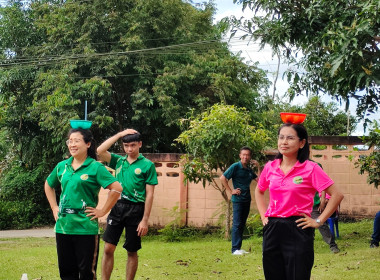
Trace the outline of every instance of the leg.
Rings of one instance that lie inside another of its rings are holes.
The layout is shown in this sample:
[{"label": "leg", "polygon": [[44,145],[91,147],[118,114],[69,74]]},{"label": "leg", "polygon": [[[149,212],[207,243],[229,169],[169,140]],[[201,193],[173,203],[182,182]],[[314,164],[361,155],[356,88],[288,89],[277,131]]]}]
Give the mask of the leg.
[{"label": "leg", "polygon": [[313,244],[314,236],[314,228],[309,228],[304,230],[298,227],[295,222],[300,217],[292,217],[288,218],[271,218],[267,226],[264,227],[263,250],[263,262],[265,278],[272,280],[278,280],[282,279],[293,280],[301,280],[310,279],[314,258]]},{"label": "leg", "polygon": [[129,280],[133,280],[135,277],[137,271],[138,265],[138,256],[137,252],[128,252],[128,257],[126,271],[126,279]]},{"label": "leg", "polygon": [[102,280],[109,280],[111,276],[113,270],[114,262],[114,253],[116,249],[116,246],[112,244],[105,242],[104,251],[102,261]]},{"label": "leg", "polygon": [[[335,253],[339,253],[339,249],[335,241],[335,238],[333,234],[332,235],[328,225],[326,221],[325,223],[318,228],[319,231],[322,236],[323,240],[330,246],[330,250]],[[315,219],[320,215],[318,208],[319,205],[314,205],[313,208],[311,215],[312,218]]]},{"label": "leg", "polygon": [[130,280],[134,279],[137,271],[138,265],[138,256],[137,252],[141,247],[141,238],[142,237],[138,236],[137,229],[138,225],[142,218],[144,213],[144,204],[138,204],[130,206],[131,213],[128,216],[129,226],[125,226],[126,237],[125,242],[123,246],[127,251],[128,256],[126,268],[126,280]]},{"label": "leg", "polygon": [[295,220],[288,220],[287,230],[281,245],[285,265],[286,275],[285,279],[289,279],[300,280],[310,279],[311,275],[311,271],[313,266],[314,260],[314,228],[302,229],[296,226]]},{"label": "leg", "polygon": [[250,201],[248,202],[244,202],[243,205],[242,220],[241,235],[241,239],[243,239],[243,234],[246,226],[246,222],[249,215],[250,209]]},{"label": "leg", "polygon": [[62,234],[56,233],[56,242],[57,248],[58,262],[60,277],[63,280],[79,280],[79,272],[78,268],[75,254],[74,245],[72,241],[72,235]]},{"label": "leg", "polygon": [[377,247],[379,246],[380,236],[380,210],[376,215],[374,220],[373,231],[371,243],[371,247]]},{"label": "leg", "polygon": [[235,250],[239,250],[241,249],[242,241],[242,227],[244,230],[243,215],[243,203],[239,203],[235,202],[233,204],[233,221],[231,233],[232,244],[232,248],[231,250],[233,254]]},{"label": "leg", "polygon": [[74,237],[75,243],[75,252],[77,261],[77,265],[79,270],[79,280],[91,280],[96,279],[96,273],[99,251],[99,235],[77,235]]},{"label": "leg", "polygon": [[263,233],[263,245],[262,243],[263,251],[263,266],[265,279],[274,280],[281,280],[286,279],[285,271],[284,267],[285,267],[284,263],[280,249],[281,239],[281,228],[278,228],[277,219],[270,219],[268,225],[264,226]]},{"label": "leg", "polygon": [[124,226],[122,222],[122,216],[125,204],[118,201],[109,214],[107,220],[107,226],[103,236],[103,239],[105,243],[103,256],[102,259],[102,280],[109,280],[111,276],[113,270],[114,262],[114,254],[121,235],[124,229]]}]

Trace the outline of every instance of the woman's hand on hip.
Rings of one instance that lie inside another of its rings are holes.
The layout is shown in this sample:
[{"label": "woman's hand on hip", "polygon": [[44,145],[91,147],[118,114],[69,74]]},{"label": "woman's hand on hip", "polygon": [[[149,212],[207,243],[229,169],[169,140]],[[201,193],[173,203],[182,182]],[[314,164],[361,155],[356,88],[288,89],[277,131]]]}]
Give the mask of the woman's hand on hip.
[{"label": "woman's hand on hip", "polygon": [[93,220],[104,216],[107,213],[102,213],[104,212],[100,209],[95,208],[91,207],[86,207],[85,213],[87,213],[86,217],[93,217],[89,220]]},{"label": "woman's hand on hip", "polygon": [[297,226],[302,228],[303,229],[310,228],[308,227],[317,228],[321,225],[320,224],[316,222],[317,221],[313,219],[307,215],[303,213],[302,216],[304,217],[297,220],[296,219]]}]

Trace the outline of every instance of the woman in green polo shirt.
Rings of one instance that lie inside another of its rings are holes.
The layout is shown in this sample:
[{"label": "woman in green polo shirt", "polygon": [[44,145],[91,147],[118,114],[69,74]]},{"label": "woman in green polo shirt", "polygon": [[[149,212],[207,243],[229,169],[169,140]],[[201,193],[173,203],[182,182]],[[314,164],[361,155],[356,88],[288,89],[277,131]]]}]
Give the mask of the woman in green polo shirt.
[{"label": "woman in green polo shirt", "polygon": [[[122,189],[121,185],[117,181],[102,164],[96,161],[96,149],[94,140],[91,131],[79,128],[70,130],[67,143],[71,156],[69,159],[59,162],[47,179],[45,183],[45,192],[53,213],[56,222],[55,226],[57,250],[59,269],[61,279],[79,280],[92,279],[96,279],[96,271],[99,247],[99,230],[97,218],[104,216],[114,205],[120,196]],[[108,198],[105,204],[101,209],[97,209],[98,199],[98,194],[101,188],[106,188],[110,190]],[[61,193],[58,207],[56,197],[56,189],[61,188]]]}]

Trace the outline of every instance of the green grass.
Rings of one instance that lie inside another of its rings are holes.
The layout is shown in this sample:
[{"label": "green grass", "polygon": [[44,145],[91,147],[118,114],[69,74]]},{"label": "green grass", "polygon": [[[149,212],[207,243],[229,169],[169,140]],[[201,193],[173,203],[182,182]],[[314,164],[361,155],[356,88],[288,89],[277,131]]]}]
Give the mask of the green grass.
[{"label": "green grass", "polygon": [[[217,237],[196,238],[176,243],[166,243],[158,236],[148,236],[143,239],[143,248],[139,253],[139,267],[136,279],[224,279],[264,279],[261,260],[261,247],[262,239],[258,237],[251,237],[243,241],[243,249],[253,251],[245,256],[232,256],[230,252],[230,242]],[[315,260],[311,279],[359,279],[364,280],[379,279],[380,255],[380,249],[370,249],[369,244],[373,220],[365,220],[355,223],[339,223],[340,236],[337,242],[341,250],[339,254],[331,254],[327,244],[323,242],[320,234],[316,230],[315,249]],[[22,273],[28,273],[29,280],[34,279],[52,280],[59,279],[58,272],[54,238],[22,238],[20,239],[0,239],[0,279],[12,280],[21,278]],[[115,261],[115,266],[112,279],[125,279],[125,269],[126,253],[120,244],[116,250]],[[100,280],[100,260],[99,258],[98,275]],[[100,257],[101,257],[104,243],[101,243]]]}]

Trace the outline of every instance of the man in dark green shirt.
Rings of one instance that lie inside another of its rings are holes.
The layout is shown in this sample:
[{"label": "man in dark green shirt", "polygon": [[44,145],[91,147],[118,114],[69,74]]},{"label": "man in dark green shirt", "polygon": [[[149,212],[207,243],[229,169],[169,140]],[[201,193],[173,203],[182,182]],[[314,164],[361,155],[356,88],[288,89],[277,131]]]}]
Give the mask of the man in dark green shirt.
[{"label": "man in dark green shirt", "polygon": [[[240,161],[232,164],[224,174],[220,178],[222,184],[226,190],[231,196],[231,200],[233,204],[233,222],[231,234],[232,236],[232,248],[231,250],[233,255],[241,255],[248,252],[241,250],[243,233],[247,218],[249,214],[251,201],[250,186],[252,180],[256,179],[257,175],[253,171],[250,166],[252,150],[248,147],[242,147],[239,154]],[[233,190],[228,186],[228,179],[232,179],[233,185]],[[257,161],[253,161],[259,169]]]}]

